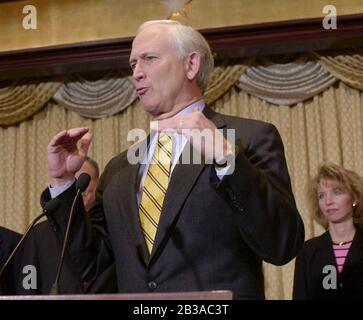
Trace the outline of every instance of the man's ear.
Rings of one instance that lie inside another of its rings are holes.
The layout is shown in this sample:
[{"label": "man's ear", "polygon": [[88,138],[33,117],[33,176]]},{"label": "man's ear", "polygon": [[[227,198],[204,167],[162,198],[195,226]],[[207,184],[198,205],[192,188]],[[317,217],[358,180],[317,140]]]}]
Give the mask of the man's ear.
[{"label": "man's ear", "polygon": [[200,69],[201,65],[201,58],[200,53],[196,52],[193,52],[189,54],[185,60],[185,66],[187,78],[190,80],[193,80],[197,75]]}]

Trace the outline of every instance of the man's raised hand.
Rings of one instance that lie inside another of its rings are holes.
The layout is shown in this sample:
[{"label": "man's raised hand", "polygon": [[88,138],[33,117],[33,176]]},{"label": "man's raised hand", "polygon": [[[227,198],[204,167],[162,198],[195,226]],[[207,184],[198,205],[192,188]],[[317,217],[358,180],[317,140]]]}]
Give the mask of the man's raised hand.
[{"label": "man's raised hand", "polygon": [[81,167],[87,155],[87,152],[92,139],[92,136],[88,128],[72,128],[74,129],[65,130],[55,135],[48,145],[48,170],[50,179],[50,183],[53,187],[62,185],[66,182],[74,179],[74,175]]}]

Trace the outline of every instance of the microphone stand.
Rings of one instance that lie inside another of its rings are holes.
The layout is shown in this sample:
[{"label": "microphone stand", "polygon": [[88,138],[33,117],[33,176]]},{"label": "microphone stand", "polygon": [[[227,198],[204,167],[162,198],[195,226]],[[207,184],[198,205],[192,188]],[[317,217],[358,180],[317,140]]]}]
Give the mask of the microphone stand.
[{"label": "microphone stand", "polygon": [[79,197],[79,194],[81,194],[81,192],[78,188],[76,196],[73,201],[69,217],[66,228],[64,241],[63,241],[61,253],[60,262],[58,266],[58,268],[55,281],[52,286],[50,293],[51,294],[55,295],[59,294],[59,280],[63,265],[66,247],[68,242],[70,226],[71,226],[71,222],[73,218],[74,206]]},{"label": "microphone stand", "polygon": [[55,295],[59,294],[59,281],[62,269],[64,262],[65,252],[68,242],[70,232],[70,228],[72,223],[75,205],[81,193],[86,189],[88,185],[90,180],[90,176],[86,173],[82,173],[79,177],[77,182],[76,185],[77,192],[72,204],[70,212],[67,223],[64,240],[62,246],[61,254],[57,272],[56,277],[51,289],[50,294]]}]

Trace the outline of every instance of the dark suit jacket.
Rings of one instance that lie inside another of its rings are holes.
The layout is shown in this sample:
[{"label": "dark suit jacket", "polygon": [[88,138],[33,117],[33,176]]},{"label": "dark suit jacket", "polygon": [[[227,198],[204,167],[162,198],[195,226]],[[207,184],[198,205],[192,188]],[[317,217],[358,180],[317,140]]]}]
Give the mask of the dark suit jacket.
[{"label": "dark suit jacket", "polygon": [[[165,292],[230,289],[241,298],[259,299],[264,298],[264,289],[262,269],[262,260],[279,265],[287,263],[294,258],[304,241],[304,228],[293,197],[281,139],[275,127],[271,124],[217,114],[207,107],[203,113],[215,123],[218,128],[234,128],[238,151],[234,173],[218,181],[213,164],[177,164],[172,174],[163,207],[153,250],[149,256],[140,226],[136,196],[139,165],[131,165],[127,159],[127,152],[123,152],[109,162],[101,178],[95,207],[91,211],[91,224],[83,213],[80,203],[74,222],[74,232],[71,253],[77,260],[77,265],[81,272],[96,273],[113,261],[107,261],[107,251],[114,252],[119,292]],[[54,215],[57,224],[64,227],[64,217],[75,194],[74,187],[59,195],[62,204]],[[43,201],[49,200],[49,193],[46,189],[42,196]]]},{"label": "dark suit jacket", "polygon": [[[8,265],[3,274],[0,280],[0,294],[15,294],[15,285],[20,274],[20,269],[19,262],[21,251],[18,251],[18,254],[15,255],[13,259]],[[6,228],[0,227],[0,268],[2,268],[7,259],[10,255],[13,250],[20,239],[21,235],[17,233]]]},{"label": "dark suit jacket", "polygon": [[[307,241],[304,245],[296,260],[294,281],[293,298],[296,299],[363,299],[363,231],[358,227],[350,249],[341,273],[339,275],[332,245],[332,240],[328,231],[318,237],[313,238]],[[323,284],[323,278],[332,275],[331,271],[323,273],[323,268],[328,265],[334,266],[337,274],[337,282],[336,289],[324,289]]]},{"label": "dark suit jacket", "polygon": [[[26,295],[37,294],[49,294],[56,278],[61,254],[61,250],[63,239],[63,234],[57,233],[55,225],[48,221],[44,221],[36,225],[29,234],[24,244],[24,248],[22,257],[21,266],[32,265],[37,269],[37,284],[35,289],[24,289],[21,281],[18,282],[17,289],[17,293]],[[91,293],[103,292],[108,293],[117,292],[116,277],[114,270],[114,265],[105,270],[95,279],[92,282],[85,284],[82,280],[77,269],[65,258],[59,282],[59,290],[61,294],[68,294]]]}]

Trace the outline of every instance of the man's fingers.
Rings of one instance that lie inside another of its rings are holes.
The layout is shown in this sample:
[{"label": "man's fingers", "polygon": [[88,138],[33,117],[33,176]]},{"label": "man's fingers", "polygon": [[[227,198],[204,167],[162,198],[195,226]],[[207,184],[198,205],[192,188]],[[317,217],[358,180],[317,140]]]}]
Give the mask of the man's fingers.
[{"label": "man's fingers", "polygon": [[79,149],[82,156],[86,156],[91,142],[92,140],[92,134],[89,132],[87,132],[82,138],[80,143],[80,147]]},{"label": "man's fingers", "polygon": [[68,136],[72,139],[76,141],[77,141],[83,137],[87,132],[88,134],[89,128],[83,127],[85,128],[77,128],[69,129],[67,132]]},{"label": "man's fingers", "polygon": [[87,128],[72,128],[74,129],[64,130],[55,135],[49,144],[49,147],[54,147],[61,144],[66,143],[72,142],[77,143],[79,139],[80,139],[90,130]]},{"label": "man's fingers", "polygon": [[64,139],[64,138],[67,134],[67,130],[64,130],[60,132],[54,136],[51,140],[49,144],[50,147],[57,145],[59,142],[60,141]]}]

